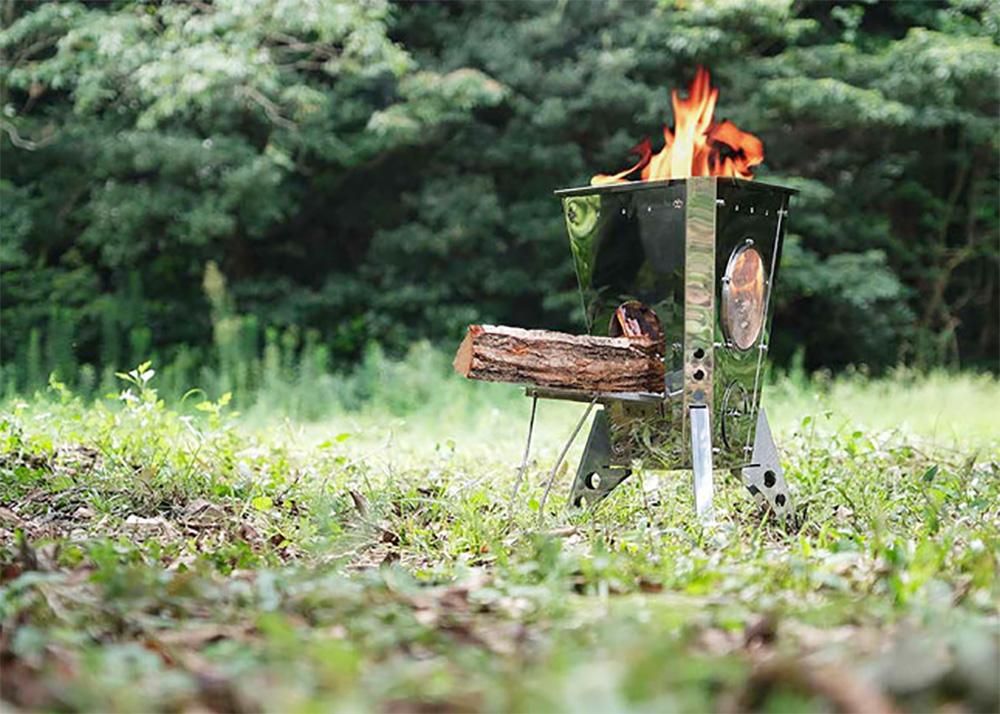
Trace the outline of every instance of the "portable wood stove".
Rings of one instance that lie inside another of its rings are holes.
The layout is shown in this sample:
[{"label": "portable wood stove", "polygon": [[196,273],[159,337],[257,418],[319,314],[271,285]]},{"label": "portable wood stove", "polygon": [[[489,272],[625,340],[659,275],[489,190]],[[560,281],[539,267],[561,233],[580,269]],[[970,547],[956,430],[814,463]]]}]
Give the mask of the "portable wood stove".
[{"label": "portable wood stove", "polygon": [[[751,181],[713,176],[660,181],[633,182],[559,190],[589,333],[593,336],[639,338],[661,344],[663,384],[661,390],[628,392],[557,388],[542,383],[528,386],[525,393],[533,398],[531,423],[521,475],[526,464],[538,398],[581,401],[591,404],[574,433],[574,438],[595,404],[603,408],[596,414],[568,499],[576,507],[598,503],[629,476],[636,465],[693,470],[696,511],[702,520],[712,520],[713,468],[728,468],[738,475],[753,496],[783,518],[793,508],[761,399],[773,309],[771,295],[775,285],[792,189]],[[485,376],[477,378],[513,381],[505,377]],[[474,368],[476,356],[470,353],[467,360]]]}]

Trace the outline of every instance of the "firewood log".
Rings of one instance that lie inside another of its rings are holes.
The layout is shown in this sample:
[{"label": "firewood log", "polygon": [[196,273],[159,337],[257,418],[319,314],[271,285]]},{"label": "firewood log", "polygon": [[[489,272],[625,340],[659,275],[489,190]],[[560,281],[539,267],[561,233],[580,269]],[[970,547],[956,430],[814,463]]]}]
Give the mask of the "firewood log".
[{"label": "firewood log", "polygon": [[531,330],[505,326],[471,325],[456,354],[453,364],[457,372],[470,379],[592,392],[645,392],[662,393],[664,389],[664,369],[661,342],[644,336],[632,337],[604,337],[569,334],[545,330]]}]

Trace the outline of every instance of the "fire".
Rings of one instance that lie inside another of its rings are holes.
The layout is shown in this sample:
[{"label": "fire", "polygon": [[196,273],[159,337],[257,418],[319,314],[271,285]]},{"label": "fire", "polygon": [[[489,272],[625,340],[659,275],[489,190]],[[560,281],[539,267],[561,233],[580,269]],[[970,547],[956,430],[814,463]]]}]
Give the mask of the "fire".
[{"label": "fire", "polygon": [[759,138],[741,130],[728,120],[716,123],[713,116],[719,90],[711,86],[709,72],[700,65],[689,88],[687,98],[683,100],[675,89],[671,93],[675,126],[673,131],[664,125],[664,146],[660,152],[654,154],[649,139],[645,139],[629,152],[639,156],[639,161],[631,167],[614,175],[598,174],[592,178],[591,185],[623,182],[637,170],[641,170],[641,180],[657,180],[698,176],[722,176],[753,179],[752,168],[762,162],[764,157],[763,144]]}]

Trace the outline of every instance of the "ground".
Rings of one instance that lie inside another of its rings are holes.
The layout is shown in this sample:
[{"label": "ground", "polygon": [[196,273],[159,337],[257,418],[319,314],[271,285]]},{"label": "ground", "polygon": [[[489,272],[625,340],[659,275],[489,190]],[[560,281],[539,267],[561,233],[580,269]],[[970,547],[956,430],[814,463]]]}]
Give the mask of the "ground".
[{"label": "ground", "polygon": [[537,512],[544,482],[582,406],[542,402],[528,476],[518,499],[510,500],[529,409],[516,388],[442,379],[415,405],[386,398],[306,424],[260,407],[236,415],[224,398],[161,402],[148,369],[132,373],[121,395],[84,403],[55,381],[48,393],[7,403],[0,418],[0,657],[3,702],[23,709],[84,711],[463,711],[997,711],[1000,707],[998,554],[1000,550],[1000,453],[994,414],[1000,387],[991,377],[896,374],[880,380],[783,378],[768,386],[765,398],[799,506],[795,525],[762,515],[738,483],[718,474],[718,523],[705,529],[693,518],[689,474],[640,471],[596,510],[578,514],[564,509],[571,468],[562,470],[545,513]]}]

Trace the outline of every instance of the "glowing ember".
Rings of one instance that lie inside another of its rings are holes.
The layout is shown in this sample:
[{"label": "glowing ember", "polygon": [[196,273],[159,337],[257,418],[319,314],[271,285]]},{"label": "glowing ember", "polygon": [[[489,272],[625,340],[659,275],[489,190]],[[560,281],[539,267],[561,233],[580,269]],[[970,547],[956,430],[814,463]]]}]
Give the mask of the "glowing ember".
[{"label": "glowing ember", "polygon": [[759,138],[738,128],[730,121],[714,122],[713,117],[719,89],[711,87],[709,71],[699,66],[686,98],[682,100],[675,89],[671,94],[675,124],[673,132],[664,125],[664,148],[654,155],[649,139],[645,139],[629,153],[640,155],[639,161],[634,166],[614,175],[598,174],[592,178],[591,185],[624,182],[634,171],[641,170],[641,180],[656,180],[697,176],[723,176],[753,179],[752,167],[762,163],[764,156],[763,145]]}]

